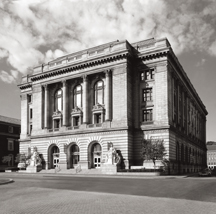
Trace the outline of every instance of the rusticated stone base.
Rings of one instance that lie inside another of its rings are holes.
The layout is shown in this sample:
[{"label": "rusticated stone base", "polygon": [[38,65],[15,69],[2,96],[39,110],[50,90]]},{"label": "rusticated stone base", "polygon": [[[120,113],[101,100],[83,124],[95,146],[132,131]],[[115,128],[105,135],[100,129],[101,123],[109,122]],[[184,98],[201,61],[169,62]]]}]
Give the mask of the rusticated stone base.
[{"label": "rusticated stone base", "polygon": [[101,170],[103,174],[117,174],[117,166],[112,164],[102,164],[101,166]]},{"label": "rusticated stone base", "polygon": [[26,168],[26,172],[29,173],[36,173],[42,170],[42,165],[37,165],[39,166],[29,166]]}]

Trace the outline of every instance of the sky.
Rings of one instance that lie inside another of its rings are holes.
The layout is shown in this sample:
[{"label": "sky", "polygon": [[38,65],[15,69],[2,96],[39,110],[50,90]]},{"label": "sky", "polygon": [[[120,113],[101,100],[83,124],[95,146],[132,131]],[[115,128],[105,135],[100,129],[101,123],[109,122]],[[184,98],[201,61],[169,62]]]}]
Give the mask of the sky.
[{"label": "sky", "polygon": [[176,1],[170,0],[13,0],[0,0],[0,115],[12,117],[20,119],[21,114],[20,105],[20,91],[17,86],[21,81],[22,76],[32,73],[33,67],[51,60],[66,54],[74,52],[116,40],[128,40],[130,43],[151,38],[159,39],[166,37],[169,41],[176,55],[204,104],[208,112],[207,121],[207,141],[216,141],[216,73],[215,69],[216,61],[216,0],[180,0]]}]

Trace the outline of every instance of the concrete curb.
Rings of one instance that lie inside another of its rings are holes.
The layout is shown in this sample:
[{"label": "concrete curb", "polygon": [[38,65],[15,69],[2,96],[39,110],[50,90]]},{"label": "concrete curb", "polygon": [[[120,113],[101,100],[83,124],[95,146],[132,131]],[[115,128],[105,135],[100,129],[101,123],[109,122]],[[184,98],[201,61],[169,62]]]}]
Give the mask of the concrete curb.
[{"label": "concrete curb", "polygon": [[14,182],[14,180],[12,179],[0,179],[0,185],[2,185]]}]

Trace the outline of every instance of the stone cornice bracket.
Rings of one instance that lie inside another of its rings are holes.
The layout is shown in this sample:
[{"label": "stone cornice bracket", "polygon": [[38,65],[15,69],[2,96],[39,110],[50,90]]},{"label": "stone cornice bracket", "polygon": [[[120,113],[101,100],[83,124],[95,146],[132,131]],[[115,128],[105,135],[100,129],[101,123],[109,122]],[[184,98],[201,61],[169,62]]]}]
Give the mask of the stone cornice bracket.
[{"label": "stone cornice bracket", "polygon": [[24,89],[31,88],[32,86],[32,84],[28,83],[27,84],[19,85],[18,86],[21,90]]}]

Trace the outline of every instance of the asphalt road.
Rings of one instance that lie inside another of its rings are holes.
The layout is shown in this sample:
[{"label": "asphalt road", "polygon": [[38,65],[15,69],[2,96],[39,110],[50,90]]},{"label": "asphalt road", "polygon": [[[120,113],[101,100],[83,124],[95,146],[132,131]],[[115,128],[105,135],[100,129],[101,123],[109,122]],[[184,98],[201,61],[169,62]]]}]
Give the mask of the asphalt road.
[{"label": "asphalt road", "polygon": [[193,178],[173,177],[129,178],[113,176],[111,177],[102,176],[104,177],[76,176],[62,176],[42,175],[38,174],[34,175],[22,175],[15,173],[0,173],[0,179],[12,178],[15,182],[2,185],[0,185],[0,214],[50,214],[69,214],[67,213],[78,214],[114,214],[118,213],[127,214],[138,214],[136,213],[153,214],[163,213],[170,214],[201,214],[206,213],[211,214],[215,214],[216,206],[216,180],[214,177],[210,178]]},{"label": "asphalt road", "polygon": [[171,198],[193,200],[197,201],[216,202],[216,177],[204,178],[196,178],[190,177],[186,178],[170,177],[161,178],[159,177],[138,179],[134,178],[112,177],[114,178],[106,177],[92,177],[64,176],[53,176],[49,175],[45,176],[29,176],[27,175],[19,176],[7,174],[15,181],[11,185],[10,183],[8,188],[15,188],[37,187],[53,189],[91,192],[108,193],[130,195]]}]

